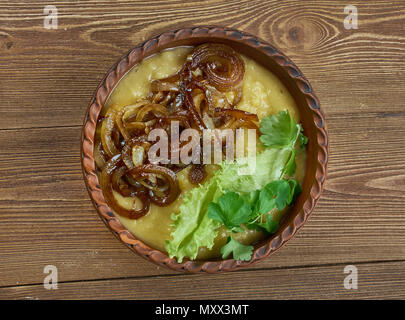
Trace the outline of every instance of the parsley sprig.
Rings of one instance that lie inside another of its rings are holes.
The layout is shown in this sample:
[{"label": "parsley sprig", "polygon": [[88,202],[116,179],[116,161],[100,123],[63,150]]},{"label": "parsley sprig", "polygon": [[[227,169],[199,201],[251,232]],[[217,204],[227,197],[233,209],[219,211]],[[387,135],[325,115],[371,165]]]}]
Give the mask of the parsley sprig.
[{"label": "parsley sprig", "polygon": [[208,207],[208,215],[209,217],[222,223],[228,229],[234,232],[244,232],[240,225],[248,221],[250,217],[252,211],[251,207],[241,196],[234,192],[227,192],[218,199],[218,203],[211,202]]},{"label": "parsley sprig", "polygon": [[[222,223],[231,233],[226,245],[221,248],[222,258],[226,258],[232,253],[235,260],[250,260],[253,249],[253,246],[248,246],[241,243],[232,237],[232,233],[240,232],[244,231],[242,225],[249,229],[254,229],[271,234],[276,232],[278,228],[278,223],[271,212],[275,209],[280,211],[294,202],[296,198],[302,191],[300,184],[294,179],[287,180],[281,179],[268,183],[263,189],[240,195],[234,192],[227,192],[219,198],[217,203],[211,202],[208,207],[208,217]],[[309,139],[303,133],[303,129],[301,124],[297,124],[287,111],[280,111],[277,115],[273,115],[262,120],[260,126],[261,135],[260,139],[263,145],[268,148],[288,148],[291,152],[290,156],[282,171],[281,178],[286,175],[291,176],[295,173],[296,167],[295,159],[296,153],[295,144],[298,142],[301,147],[305,147]]]},{"label": "parsley sprig", "polygon": [[239,260],[245,261],[249,261],[251,258],[253,250],[253,246],[247,245],[245,245],[236,240],[230,236],[229,238],[228,236],[227,244],[222,247],[221,250],[222,257],[225,259],[229,257],[232,253],[234,258],[234,259]]},{"label": "parsley sprig", "polygon": [[283,173],[291,176],[295,173],[296,167],[295,158],[296,154],[295,145],[297,141],[301,147],[305,147],[309,139],[303,134],[303,129],[301,124],[297,124],[294,119],[290,115],[288,111],[282,110],[276,115],[272,115],[263,119],[260,124],[260,132],[262,133],[260,140],[264,146],[271,148],[289,148],[291,152],[290,158],[284,168]]},{"label": "parsley sprig", "polygon": [[[273,215],[270,212],[275,209],[282,210],[288,205],[292,203],[301,191],[301,188],[298,182],[294,180],[288,180],[281,179],[272,182],[266,185],[263,189],[254,191],[242,196],[234,192],[227,192],[219,198],[217,203],[211,202],[208,206],[208,217],[217,221],[224,225],[231,233],[244,232],[242,225],[250,229],[254,229],[268,233],[274,233],[278,228],[278,222],[273,219]],[[235,260],[250,260],[253,246],[247,246],[234,239],[231,234],[226,245],[221,249],[222,257],[227,258],[232,253]]]},{"label": "parsley sprig", "polygon": [[275,233],[279,226],[275,213],[293,203],[296,197],[301,191],[301,187],[295,180],[289,179],[293,177],[296,170],[295,155],[298,150],[297,146],[305,147],[309,139],[304,136],[302,126],[296,123],[286,110],[261,120],[261,144],[266,150],[259,153],[256,161],[257,167],[254,174],[247,176],[236,176],[241,165],[237,162],[225,163],[213,178],[207,183],[191,190],[184,199],[179,213],[173,216],[173,231],[171,235],[171,239],[166,241],[166,249],[170,257],[176,257],[180,263],[184,257],[197,258],[199,247],[213,248],[215,240],[218,234],[218,227],[222,225],[228,230],[228,241],[221,249],[222,257],[226,258],[232,254],[235,260],[250,260],[253,252],[253,246],[239,242],[237,233],[250,229],[257,229],[269,234]]}]

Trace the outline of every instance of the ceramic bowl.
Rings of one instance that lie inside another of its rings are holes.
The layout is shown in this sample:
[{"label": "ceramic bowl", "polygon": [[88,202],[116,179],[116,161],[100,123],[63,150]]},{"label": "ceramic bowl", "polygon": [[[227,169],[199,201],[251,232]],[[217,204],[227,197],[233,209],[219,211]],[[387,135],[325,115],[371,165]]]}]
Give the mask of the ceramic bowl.
[{"label": "ceramic bowl", "polygon": [[[318,99],[315,95],[310,84],[293,62],[276,48],[254,36],[237,30],[219,27],[191,27],[163,33],[140,44],[131,50],[116,63],[107,73],[97,88],[86,111],[81,138],[81,155],[84,180],[91,199],[100,217],[111,231],[129,248],[141,256],[157,264],[177,271],[214,273],[239,269],[264,259],[279,249],[297,233],[307,220],[320,197],[326,177],[329,147],[326,123]],[[145,58],[167,48],[185,45],[197,45],[206,42],[216,42],[228,44],[241,53],[255,60],[275,74],[283,83],[294,98],[298,107],[305,135],[309,138],[307,149],[306,175],[302,186],[303,191],[290,211],[281,224],[277,232],[254,246],[254,252],[250,261],[236,261],[232,259],[221,260],[197,261],[184,260],[181,264],[171,258],[164,252],[151,248],[131,234],[120,222],[106,203],[95,170],[95,165],[93,151],[96,126],[99,114],[110,94],[119,81],[132,67],[140,62]]]}]

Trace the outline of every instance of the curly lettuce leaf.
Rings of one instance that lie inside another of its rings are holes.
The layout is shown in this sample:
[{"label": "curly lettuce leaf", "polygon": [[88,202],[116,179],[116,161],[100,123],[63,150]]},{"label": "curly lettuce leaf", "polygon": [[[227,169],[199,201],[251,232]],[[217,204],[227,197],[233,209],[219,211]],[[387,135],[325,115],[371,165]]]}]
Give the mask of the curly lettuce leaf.
[{"label": "curly lettuce leaf", "polygon": [[[219,198],[227,192],[241,193],[243,198],[250,205],[259,202],[263,208],[259,208],[259,212],[264,212],[271,207],[281,207],[284,202],[290,203],[290,197],[295,198],[297,193],[300,192],[300,186],[289,186],[298,192],[288,193],[288,202],[285,197],[275,200],[262,196],[261,200],[259,190],[263,189],[270,182],[282,179],[286,174],[292,176],[295,171],[295,144],[297,140],[301,146],[305,145],[308,139],[302,134],[302,127],[289,115],[288,111],[280,111],[278,115],[265,118],[261,121],[261,141],[266,147],[263,151],[257,154],[255,158],[242,158],[230,163],[224,162],[211,180],[205,184],[191,190],[185,197],[179,213],[172,215],[174,229],[170,240],[166,241],[166,249],[170,257],[176,257],[180,263],[184,257],[196,258],[200,247],[212,248],[219,228],[223,224],[227,226],[233,231],[239,231],[236,221],[223,211],[233,211],[224,208],[217,204]],[[273,233],[278,226],[269,218],[264,221],[257,222],[257,227]],[[244,218],[248,211],[243,208],[235,209],[239,216]],[[234,242],[229,242],[228,251],[235,253],[232,247],[238,248]],[[256,160],[254,170],[251,170],[252,160]],[[242,257],[247,258],[246,249]],[[241,172],[249,172],[249,174],[241,174]]]},{"label": "curly lettuce leaf", "polygon": [[166,242],[166,249],[170,257],[176,257],[180,263],[185,256],[195,260],[198,253],[198,248],[206,246],[210,250],[214,244],[214,240],[217,235],[216,229],[220,226],[219,222],[212,219],[207,216],[207,212],[209,203],[218,199],[223,193],[217,184],[217,180],[214,176],[209,182],[191,190],[185,197],[180,209],[180,214],[173,214],[172,217],[174,230],[171,234],[172,239]]},{"label": "curly lettuce leaf", "polygon": [[253,191],[264,188],[263,187],[268,183],[274,180],[277,180],[281,178],[283,174],[283,170],[291,155],[291,151],[287,148],[277,149],[272,149],[268,148],[256,155],[256,164],[255,169],[248,175],[243,175],[239,174],[241,170],[246,170],[249,165],[246,161],[236,161],[233,163],[223,163],[221,170],[218,175],[218,183],[223,190],[226,190],[240,193],[242,191],[247,193]]}]

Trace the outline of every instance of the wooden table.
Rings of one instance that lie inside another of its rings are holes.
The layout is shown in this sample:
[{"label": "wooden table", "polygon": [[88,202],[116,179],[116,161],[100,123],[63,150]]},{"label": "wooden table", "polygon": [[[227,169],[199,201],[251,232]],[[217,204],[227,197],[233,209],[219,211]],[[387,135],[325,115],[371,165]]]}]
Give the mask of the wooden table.
[{"label": "wooden table", "polygon": [[[135,299],[264,298],[313,298],[318,299],[405,298],[405,1],[399,1],[160,1],[18,1],[3,0],[0,4],[0,298],[36,299],[127,298]],[[167,30],[186,26],[207,24],[232,27],[254,34],[275,45],[295,62],[311,82],[325,112],[329,129],[331,151],[328,178],[321,200],[307,223],[295,238],[269,259],[237,272],[214,275],[187,275],[158,267],[132,253],[110,233],[98,216],[90,201],[82,178],[80,162],[80,131],[86,107],[97,85],[111,65],[132,47],[151,36]],[[57,290],[48,290],[43,287],[45,265],[57,266],[59,282]],[[58,29],[44,29],[44,7],[49,4],[56,5],[58,12]],[[344,289],[345,265],[355,265],[358,271],[358,289]],[[344,7],[349,4],[358,6],[358,29],[346,29]]]}]

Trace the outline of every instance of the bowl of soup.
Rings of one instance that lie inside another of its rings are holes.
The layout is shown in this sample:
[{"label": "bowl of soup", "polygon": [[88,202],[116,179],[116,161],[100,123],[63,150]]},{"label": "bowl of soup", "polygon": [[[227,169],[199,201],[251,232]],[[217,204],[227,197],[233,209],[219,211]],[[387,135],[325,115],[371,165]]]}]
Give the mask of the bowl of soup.
[{"label": "bowl of soup", "polygon": [[150,39],[132,49],[110,69],[95,91],[86,112],[82,133],[81,143],[83,176],[91,199],[100,217],[114,234],[133,251],[152,262],[179,271],[211,273],[239,269],[268,257],[292,238],[308,219],[320,196],[325,182],[329,149],[326,123],[318,101],[308,81],[292,61],[273,46],[253,36],[237,30],[217,27],[195,27],[166,32]]}]

